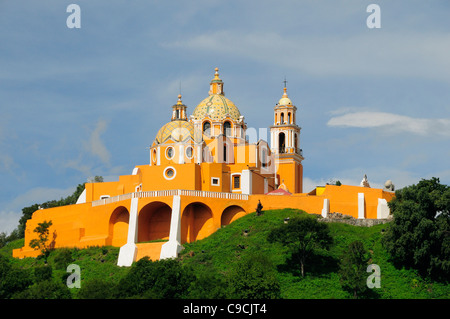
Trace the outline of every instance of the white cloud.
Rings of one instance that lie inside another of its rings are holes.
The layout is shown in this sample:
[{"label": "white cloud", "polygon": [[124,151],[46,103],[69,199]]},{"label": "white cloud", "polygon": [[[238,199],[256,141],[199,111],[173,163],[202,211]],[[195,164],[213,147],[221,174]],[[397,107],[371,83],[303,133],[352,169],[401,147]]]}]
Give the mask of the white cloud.
[{"label": "white cloud", "polygon": [[7,142],[6,133],[5,135],[4,130],[1,125],[0,128],[0,170],[11,171],[12,168],[15,163],[12,157],[8,154],[6,149],[7,147],[6,140]]},{"label": "white cloud", "polygon": [[41,187],[37,187],[28,190],[7,203],[0,203],[2,209],[0,212],[0,232],[4,232],[9,233],[18,226],[18,222],[22,215],[22,208],[38,203],[43,203],[50,200],[58,200],[66,197],[70,195],[75,191],[75,187],[71,187],[66,189],[62,189]]},{"label": "white cloud", "polygon": [[[317,186],[323,186],[327,183],[339,180],[344,185],[359,186],[364,176],[366,174],[371,188],[384,188],[384,184],[388,180],[392,181],[396,189],[399,189],[409,185],[416,184],[423,178],[428,179],[437,175],[427,175],[421,176],[418,172],[405,170],[401,168],[390,166],[367,167],[362,166],[345,169],[338,169],[327,177],[313,178],[305,176],[303,179],[303,192],[309,192]],[[439,177],[443,177],[440,182],[445,182],[445,178],[449,176],[449,171],[446,171],[446,176],[443,172]]]},{"label": "white cloud", "polygon": [[85,145],[86,150],[97,157],[105,164],[110,165],[110,154],[106,147],[101,139],[101,135],[106,131],[107,125],[106,121],[103,120],[99,120],[94,130],[91,134],[89,140]]},{"label": "white cloud", "polygon": [[167,42],[162,45],[168,48],[180,48],[217,54],[235,55],[261,61],[267,64],[273,64],[296,69],[304,73],[321,76],[326,75],[363,75],[420,77],[450,81],[450,57],[447,53],[450,49],[450,34],[440,33],[413,33],[409,34],[397,32],[362,33],[345,37],[337,35],[320,36],[316,35],[312,36],[299,33],[294,36],[281,35],[275,32],[250,32],[246,33],[220,30],[199,35],[177,41]]},{"label": "white cloud", "polygon": [[383,112],[374,112],[367,111],[363,112],[358,112],[348,113],[340,116],[332,117],[326,124],[329,126],[355,127],[362,128],[383,128],[387,132],[397,133],[400,132],[404,132],[416,134],[424,136],[429,136],[433,135],[437,136],[450,137],[450,119],[427,119],[415,118],[407,116]]},{"label": "white cloud", "polygon": [[0,232],[6,232],[4,233],[9,234],[16,228],[17,228],[19,220],[21,217],[21,213],[10,211],[0,211]]}]

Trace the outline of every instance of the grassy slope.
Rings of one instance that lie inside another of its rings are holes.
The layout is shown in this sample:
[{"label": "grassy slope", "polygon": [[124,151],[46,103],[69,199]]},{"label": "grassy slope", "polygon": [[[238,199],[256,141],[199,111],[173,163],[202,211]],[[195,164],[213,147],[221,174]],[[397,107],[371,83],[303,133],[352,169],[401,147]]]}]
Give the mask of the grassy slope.
[{"label": "grassy slope", "polygon": [[[71,249],[72,257],[72,263],[80,266],[81,276],[81,285],[85,282],[95,278],[114,283],[118,283],[121,278],[127,273],[128,268],[116,266],[119,248],[115,247],[91,247],[87,249]],[[31,270],[36,267],[45,265],[43,258],[28,258],[20,259],[12,258],[12,249],[23,247],[23,239],[10,243],[0,250],[0,254],[11,257],[12,262],[15,266]],[[52,274],[54,281],[63,281],[67,273],[65,268],[58,268],[55,262],[55,258],[61,253],[60,249],[53,250],[48,258],[48,263],[53,269]],[[76,298],[79,289],[69,289],[72,294],[72,298]]]},{"label": "grassy slope", "polygon": [[[298,216],[302,214],[299,210],[284,209],[265,212],[262,216],[257,216],[253,213],[244,217],[221,229],[206,239],[184,245],[186,249],[181,254],[182,261],[202,271],[209,271],[212,267],[221,272],[225,273],[230,269],[230,265],[238,259],[240,255],[255,251],[269,255],[277,269],[283,298],[351,298],[350,294],[342,290],[339,280],[338,269],[338,262],[343,250],[354,240],[360,240],[364,243],[364,247],[370,252],[370,262],[379,265],[381,269],[381,289],[374,289],[373,298],[450,298],[450,286],[440,283],[428,282],[417,275],[414,270],[396,269],[389,260],[388,256],[380,242],[382,232],[388,225],[379,225],[371,227],[360,227],[338,223],[329,223],[331,233],[334,238],[334,246],[327,252],[321,252],[322,258],[315,258],[313,263],[306,266],[306,278],[301,278],[298,266],[290,260],[290,253],[278,243],[268,243],[266,239],[271,228],[281,225],[286,217]],[[248,235],[244,236],[244,230],[249,230]],[[195,255],[190,256],[191,250]]]},{"label": "grassy slope", "polygon": [[[368,228],[336,223],[328,224],[334,239],[334,246],[327,252],[321,252],[323,258],[317,258],[310,264],[306,266],[306,278],[301,278],[297,265],[290,260],[289,252],[278,243],[268,243],[266,239],[268,234],[272,228],[281,225],[286,217],[293,217],[303,214],[297,210],[285,209],[264,212],[263,216],[257,216],[253,213],[239,219],[205,239],[185,245],[185,250],[179,255],[183,263],[192,266],[197,272],[208,271],[216,271],[226,274],[229,270],[232,263],[237,261],[242,255],[255,251],[268,255],[277,269],[283,298],[351,298],[350,294],[342,290],[339,282],[338,267],[338,260],[344,248],[351,242],[357,239],[363,241],[365,248],[371,252],[371,262],[379,265],[381,269],[381,289],[373,289],[375,298],[450,298],[450,287],[445,284],[427,281],[418,276],[414,270],[398,269],[389,262],[388,257],[380,242],[382,231],[388,225],[379,225]],[[73,263],[78,264],[81,268],[81,276],[82,282],[97,278],[116,283],[126,274],[129,268],[116,266],[119,248],[109,247],[102,248],[94,247],[89,249],[77,250],[72,250]],[[18,267],[29,268],[43,264],[43,259],[26,258],[21,260],[13,259],[13,263]],[[49,256],[49,264],[54,267],[53,276],[56,280],[63,277],[66,269],[56,269],[54,259],[59,253],[58,249]],[[17,240],[0,249],[0,254],[11,256],[12,249],[23,246],[23,240]],[[72,295],[76,297],[78,289],[71,289]],[[244,230],[248,230],[248,235],[244,235]]]}]

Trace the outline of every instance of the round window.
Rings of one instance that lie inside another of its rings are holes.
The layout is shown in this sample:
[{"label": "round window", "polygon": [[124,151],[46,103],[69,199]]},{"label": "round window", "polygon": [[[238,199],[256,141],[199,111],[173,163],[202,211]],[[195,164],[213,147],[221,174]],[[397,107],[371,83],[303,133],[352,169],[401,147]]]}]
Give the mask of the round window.
[{"label": "round window", "polygon": [[173,169],[168,169],[166,172],[166,176],[170,178],[173,177],[174,173]]},{"label": "round window", "polygon": [[191,147],[187,147],[186,150],[186,156],[191,159],[193,155],[193,148]]},{"label": "round window", "polygon": [[167,167],[164,171],[164,178],[167,180],[171,180],[175,178],[176,174],[176,172],[174,168],[172,167]]},{"label": "round window", "polygon": [[166,151],[167,157],[167,158],[171,159],[174,155],[174,151],[173,147],[168,147]]}]

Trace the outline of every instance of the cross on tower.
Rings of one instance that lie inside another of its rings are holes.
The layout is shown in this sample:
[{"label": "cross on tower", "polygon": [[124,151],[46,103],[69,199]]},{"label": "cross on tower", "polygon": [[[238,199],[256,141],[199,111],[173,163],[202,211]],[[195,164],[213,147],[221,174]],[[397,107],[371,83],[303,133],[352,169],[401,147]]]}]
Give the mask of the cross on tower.
[{"label": "cross on tower", "polygon": [[284,87],[286,88],[286,85],[288,81],[287,82],[286,78],[285,76],[283,83],[284,83]]}]

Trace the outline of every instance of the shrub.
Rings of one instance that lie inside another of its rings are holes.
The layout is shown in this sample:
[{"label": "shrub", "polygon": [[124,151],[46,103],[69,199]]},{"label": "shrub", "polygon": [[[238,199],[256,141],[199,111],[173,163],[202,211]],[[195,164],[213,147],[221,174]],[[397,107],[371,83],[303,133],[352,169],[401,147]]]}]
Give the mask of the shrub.
[{"label": "shrub", "polygon": [[275,269],[269,258],[265,255],[257,252],[250,254],[244,255],[242,259],[235,264],[231,271],[229,280],[230,294],[230,298],[243,299],[274,299],[280,297],[280,285],[277,279]]}]

